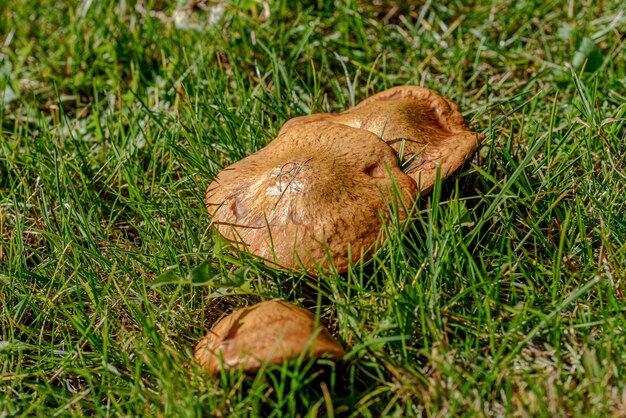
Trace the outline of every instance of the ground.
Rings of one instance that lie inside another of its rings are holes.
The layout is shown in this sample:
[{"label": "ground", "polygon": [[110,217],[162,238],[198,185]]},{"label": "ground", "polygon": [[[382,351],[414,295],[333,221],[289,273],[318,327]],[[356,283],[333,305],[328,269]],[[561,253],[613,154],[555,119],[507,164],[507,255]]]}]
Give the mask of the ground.
[{"label": "ground", "polygon": [[[0,416],[164,415],[281,416],[620,416],[626,409],[626,58],[626,6],[623,1],[546,1],[426,2],[279,1],[185,2],[3,1],[0,9]],[[343,110],[372,94],[394,85],[425,85],[457,102],[470,126],[487,137],[475,157],[420,202],[409,229],[391,228],[388,241],[370,262],[355,264],[347,274],[308,275],[272,269],[244,253],[232,253],[211,229],[202,198],[218,170],[265,146],[288,118],[318,112]],[[219,316],[259,300],[280,299],[314,310],[350,353],[341,365],[301,363],[269,368],[252,377],[235,372],[211,378],[192,362],[194,345]]]}]

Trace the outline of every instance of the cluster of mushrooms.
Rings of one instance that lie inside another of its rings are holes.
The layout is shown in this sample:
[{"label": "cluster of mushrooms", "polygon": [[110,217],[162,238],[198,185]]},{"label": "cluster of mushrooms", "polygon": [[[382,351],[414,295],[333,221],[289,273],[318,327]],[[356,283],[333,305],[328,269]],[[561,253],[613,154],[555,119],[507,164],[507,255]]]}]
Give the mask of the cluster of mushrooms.
[{"label": "cluster of mushrooms", "polygon": [[[456,170],[473,154],[484,135],[470,131],[457,106],[445,97],[431,90],[415,86],[402,86],[378,93],[346,111],[338,114],[316,114],[290,119],[282,128],[275,139],[259,151],[225,168],[210,185],[206,197],[206,204],[216,230],[234,246],[264,259],[269,264],[295,270],[303,270],[313,275],[324,269],[332,269],[339,273],[346,272],[351,264],[369,257],[385,238],[382,232],[386,222],[405,222],[420,190],[422,195],[430,191],[437,177],[445,178]],[[269,301],[241,309],[218,321],[196,347],[195,356],[202,367],[212,372],[235,367],[250,371],[258,370],[265,363],[281,363],[297,358],[318,358],[323,356],[339,361],[345,354],[343,348],[315,318],[311,312],[284,302]]]}]

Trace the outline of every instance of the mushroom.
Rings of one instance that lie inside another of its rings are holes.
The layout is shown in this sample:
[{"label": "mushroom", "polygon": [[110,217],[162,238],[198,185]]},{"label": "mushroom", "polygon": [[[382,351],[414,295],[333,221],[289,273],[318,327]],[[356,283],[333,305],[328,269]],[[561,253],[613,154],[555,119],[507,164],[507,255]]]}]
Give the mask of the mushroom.
[{"label": "mushroom", "polygon": [[324,356],[339,361],[345,354],[343,348],[330,334],[328,330],[316,322],[314,315],[306,310],[284,302],[268,301],[244,308],[225,317],[216,323],[208,334],[200,340],[195,349],[194,356],[202,368],[214,373],[221,369],[242,368],[246,371],[256,371],[265,363],[280,364],[300,357],[317,359]]},{"label": "mushroom", "polygon": [[353,108],[338,114],[315,114],[291,119],[283,126],[282,131],[287,131],[297,125],[322,121],[329,121],[367,130],[377,135],[393,148],[398,153],[402,152],[402,162],[408,166],[407,172],[418,184],[422,193],[428,192],[435,182],[438,167],[442,179],[453,173],[474,153],[479,143],[484,139],[484,135],[470,131],[457,105],[445,97],[432,90],[415,86],[400,86],[381,92],[361,102]]},{"label": "mushroom", "polygon": [[213,224],[224,237],[241,248],[287,268],[303,268],[311,273],[315,266],[326,268],[333,265],[338,272],[345,272],[350,264],[365,254],[382,239],[381,229],[390,211],[399,222],[406,218],[405,206],[410,208],[417,193],[416,182],[401,171],[397,156],[392,148],[368,131],[334,123],[315,122],[295,125],[292,129],[284,130],[268,146],[224,169],[208,187],[206,202]]}]

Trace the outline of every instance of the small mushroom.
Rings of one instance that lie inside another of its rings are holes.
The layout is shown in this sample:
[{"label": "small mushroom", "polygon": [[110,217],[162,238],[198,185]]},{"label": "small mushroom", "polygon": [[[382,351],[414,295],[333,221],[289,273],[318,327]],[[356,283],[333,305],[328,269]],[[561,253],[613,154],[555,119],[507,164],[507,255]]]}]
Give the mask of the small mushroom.
[{"label": "small mushroom", "polygon": [[361,102],[353,108],[338,114],[315,114],[291,119],[283,126],[282,131],[288,130],[297,125],[322,121],[329,121],[367,130],[377,135],[398,152],[402,152],[402,160],[408,167],[407,173],[418,183],[423,194],[433,187],[439,166],[442,179],[453,173],[474,153],[479,143],[484,139],[484,135],[470,131],[457,105],[437,92],[417,86],[402,86],[383,91]]},{"label": "small mushroom", "polygon": [[401,222],[406,216],[403,203],[410,208],[417,193],[416,183],[400,169],[397,156],[392,148],[368,131],[333,123],[319,122],[296,125],[291,129],[284,130],[268,146],[224,169],[215,179],[207,191],[206,203],[214,225],[224,237],[243,249],[288,268],[303,268],[312,273],[316,264],[326,269],[332,263],[338,272],[346,271],[350,262],[356,261],[379,241],[384,220],[380,213],[389,215],[389,209],[397,208],[396,216]]},{"label": "small mushroom", "polygon": [[203,368],[214,373],[221,369],[242,368],[246,371],[256,371],[265,363],[281,364],[286,361],[295,359],[302,355],[306,358],[314,358],[327,357],[334,360],[340,360],[345,354],[343,348],[330,334],[328,330],[316,322],[314,315],[306,310],[284,302],[268,301],[244,308],[225,317],[216,323],[208,334],[200,340],[195,349],[194,356]]}]

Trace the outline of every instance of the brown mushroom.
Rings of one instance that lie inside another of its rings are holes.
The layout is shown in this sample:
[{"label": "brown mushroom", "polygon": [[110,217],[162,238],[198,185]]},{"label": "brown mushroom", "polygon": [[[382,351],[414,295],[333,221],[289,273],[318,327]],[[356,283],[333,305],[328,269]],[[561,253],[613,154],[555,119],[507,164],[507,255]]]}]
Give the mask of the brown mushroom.
[{"label": "brown mushroom", "polygon": [[410,207],[417,192],[416,183],[401,170],[396,153],[377,136],[367,131],[332,123],[321,122],[296,125],[291,129],[284,130],[268,146],[224,169],[208,188],[206,202],[213,224],[223,236],[241,248],[288,268],[303,268],[312,273],[316,265],[326,268],[332,264],[340,272],[346,271],[350,262],[356,261],[377,243],[384,220],[380,213],[389,215],[389,209],[397,209],[396,217],[400,222],[407,216],[403,205]]},{"label": "brown mushroom", "polygon": [[418,184],[423,193],[428,192],[434,184],[438,167],[442,179],[453,173],[473,154],[485,135],[470,131],[457,105],[437,92],[417,86],[402,86],[383,91],[361,102],[353,108],[338,114],[315,114],[291,119],[283,127],[281,131],[286,131],[300,124],[323,121],[329,121],[367,130],[377,135],[398,152],[403,152],[401,161],[409,166],[407,172]]},{"label": "brown mushroom", "polygon": [[314,315],[306,310],[284,302],[268,301],[244,308],[225,317],[216,323],[208,334],[200,340],[195,349],[194,356],[203,368],[214,373],[221,369],[242,368],[246,371],[255,371],[265,363],[281,364],[299,357],[316,359],[322,357],[339,360],[346,354],[343,348],[330,334],[327,329],[316,322]]}]

